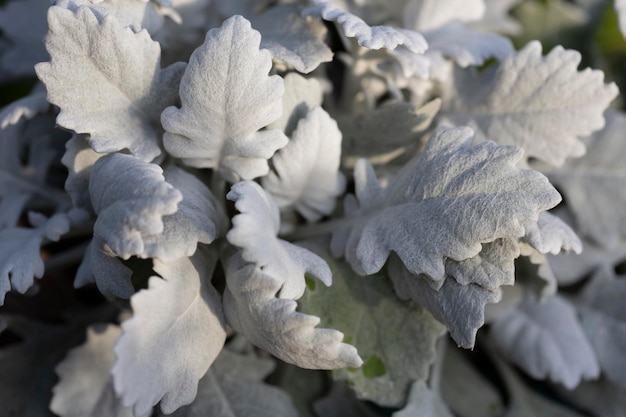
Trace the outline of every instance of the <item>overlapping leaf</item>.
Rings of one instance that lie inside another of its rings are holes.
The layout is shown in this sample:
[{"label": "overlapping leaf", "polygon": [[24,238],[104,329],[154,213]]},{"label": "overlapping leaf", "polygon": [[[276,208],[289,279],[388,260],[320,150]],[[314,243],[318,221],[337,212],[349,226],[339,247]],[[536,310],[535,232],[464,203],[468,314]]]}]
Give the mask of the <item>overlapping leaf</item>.
[{"label": "overlapping leaf", "polygon": [[359,206],[354,208],[349,225],[334,232],[332,243],[334,254],[342,254],[359,274],[370,274],[381,269],[391,251],[396,252],[410,272],[416,275],[423,273],[438,282],[445,278],[444,259],[460,261],[479,255],[483,244],[502,238],[518,238],[524,235],[526,225],[537,221],[539,212],[552,207],[560,201],[560,196],[543,175],[535,171],[518,169],[514,167],[522,156],[520,148],[500,146],[488,141],[472,147],[472,130],[465,128],[437,130],[423,152],[404,166],[384,190],[380,188],[370,167],[362,162],[355,169],[356,190]]},{"label": "overlapping leaf", "polygon": [[345,186],[345,178],[339,170],[341,158],[341,147],[342,135],[335,121],[320,107],[314,107],[305,118],[300,120],[290,142],[272,158],[274,171],[262,179],[263,188],[272,195],[281,209],[293,208],[310,221],[316,221],[323,216],[331,213],[335,206],[336,198],[343,193]]},{"label": "overlapping leaf", "polygon": [[603,112],[619,92],[614,84],[604,84],[602,72],[588,69],[576,71],[581,59],[579,52],[556,47],[545,57],[541,57],[541,45],[537,42],[531,42],[519,52],[511,56],[498,65],[478,74],[472,74],[467,71],[457,71],[455,81],[449,95],[444,98],[443,123],[451,123],[458,126],[468,125],[476,129],[476,141],[494,140],[502,144],[513,144],[523,147],[527,157],[537,158],[557,166],[562,165],[567,158],[584,155],[585,148],[579,138],[590,134],[604,126]]},{"label": "overlapping leaf", "polygon": [[338,7],[329,1],[325,0],[312,0],[313,5],[303,11],[303,14],[311,16],[318,16],[328,21],[335,21],[340,24],[345,35],[350,38],[356,38],[358,44],[366,48],[373,49],[378,49],[385,48],[393,50],[401,44],[413,52],[419,54],[425,52],[428,46],[424,38],[420,33],[410,30],[385,26],[370,26],[359,17]]},{"label": "overlapping leaf", "polygon": [[541,379],[549,378],[551,381],[559,383],[570,389],[575,388],[582,379],[593,379],[599,376],[600,369],[594,352],[576,316],[576,312],[573,306],[559,296],[550,297],[540,302],[529,295],[518,308],[510,310],[494,324],[491,330],[491,339],[500,352],[534,378]]},{"label": "overlapping leaf", "polygon": [[537,223],[528,226],[523,241],[527,243],[541,253],[544,254],[550,253],[555,255],[563,251],[572,251],[578,254],[582,253],[582,244],[580,240],[573,230],[562,220],[558,217],[548,212],[541,212]]},{"label": "overlapping leaf", "polygon": [[164,180],[161,167],[155,164],[146,163],[130,155],[115,153],[99,159],[94,165],[90,176],[89,191],[94,210],[98,215],[94,228],[94,235],[102,239],[111,249],[116,256],[126,259],[134,255],[145,257],[146,245],[145,239],[163,233],[164,229],[163,217],[175,213],[183,195]]},{"label": "overlapping leaf", "polygon": [[50,8],[48,22],[50,29],[45,43],[52,60],[36,65],[37,76],[46,84],[49,101],[60,107],[61,111],[56,119],[58,124],[77,133],[90,134],[90,145],[98,152],[110,152],[129,149],[132,154],[145,161],[150,161],[161,153],[159,145],[161,130],[159,120],[162,109],[178,100],[178,84],[185,64],[176,64],[164,69],[160,68],[160,48],[158,43],[151,40],[147,32],[134,33],[130,28],[126,28],[111,16],[105,17],[101,23],[89,8],[81,7],[75,12],[55,6]]},{"label": "overlapping leaf", "polygon": [[115,388],[121,395],[126,406],[132,406],[136,415],[146,414],[157,402],[161,401],[161,408],[167,415],[182,406],[191,403],[196,395],[198,382],[218,355],[226,339],[226,329],[219,295],[209,281],[218,256],[209,247],[203,247],[191,258],[183,258],[171,263],[155,261],[153,269],[163,277],[151,277],[148,289],[138,293],[130,300],[135,316],[122,324],[123,334],[115,346],[117,360],[112,370]]},{"label": "overlapping leaf", "polygon": [[248,180],[267,174],[269,170],[267,161],[277,149],[285,145],[289,139],[278,129],[258,131],[280,117],[282,109],[283,81],[278,75],[267,76],[272,64],[270,52],[259,49],[261,38],[259,33],[251,28],[250,23],[241,16],[234,16],[223,23],[222,27],[209,31],[203,44],[191,56],[180,86],[181,108],[169,107],[163,111],[161,120],[165,129],[164,144],[169,153],[183,160],[188,166],[214,168],[228,181],[234,182],[240,179]]}]

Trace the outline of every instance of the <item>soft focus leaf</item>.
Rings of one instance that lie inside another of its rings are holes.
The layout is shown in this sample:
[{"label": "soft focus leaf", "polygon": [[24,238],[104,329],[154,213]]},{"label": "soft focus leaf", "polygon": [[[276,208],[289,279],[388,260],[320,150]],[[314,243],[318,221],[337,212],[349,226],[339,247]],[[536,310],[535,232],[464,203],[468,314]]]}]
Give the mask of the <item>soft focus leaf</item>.
[{"label": "soft focus leaf", "polygon": [[101,238],[94,237],[87,247],[82,261],[78,269],[74,282],[74,287],[78,288],[93,282],[97,285],[98,290],[105,295],[111,295],[125,299],[129,298],[136,292],[131,280],[132,276],[132,270],[121,262],[104,242]]},{"label": "soft focus leaf", "polygon": [[91,171],[96,161],[105,155],[96,152],[90,147],[87,135],[73,135],[71,139],[66,142],[66,151],[61,160],[68,170],[68,175],[65,184],[65,188],[72,200],[73,206],[93,211],[89,192],[89,183]]},{"label": "soft focus leaf", "polygon": [[[411,384],[415,380],[424,380],[428,375],[430,366],[435,359],[435,344],[444,329],[428,312],[413,303],[399,300],[394,293],[386,275],[381,273],[365,277],[358,277],[345,262],[332,259],[328,253],[320,252],[330,265],[333,272],[333,287],[327,288],[316,285],[314,290],[310,288],[301,301],[303,311],[321,316],[324,324],[335,326],[346,334],[345,338],[357,348],[364,361],[364,365],[357,369],[340,369],[333,371],[333,378],[347,381],[360,399],[366,399],[387,407],[399,407],[403,405]],[[312,250],[317,247],[311,244]]]},{"label": "soft focus leaf", "polygon": [[550,253],[555,255],[563,251],[572,251],[578,254],[582,253],[582,243],[573,230],[562,220],[558,217],[548,212],[540,212],[538,222],[527,227],[526,234],[522,240],[544,255]]},{"label": "soft focus leaf", "polygon": [[614,0],[614,6],[618,16],[619,28],[621,32],[623,37],[626,38],[626,0]]},{"label": "soft focus leaf", "polygon": [[401,45],[418,54],[423,53],[427,48],[427,43],[420,33],[410,30],[385,26],[370,26],[359,17],[338,7],[329,1],[325,0],[312,0],[312,6],[304,10],[303,14],[310,16],[317,16],[329,21],[336,21],[343,29],[344,34],[350,38],[356,38],[358,44],[366,48],[373,49],[387,48],[392,50]]},{"label": "soft focus leaf", "polygon": [[264,383],[263,380],[273,371],[274,365],[272,359],[261,359],[251,355],[242,355],[223,349],[207,373],[199,382],[197,399],[190,405],[175,412],[171,417],[297,417],[298,414],[287,394],[276,387]]},{"label": "soft focus leaf", "polygon": [[500,353],[520,367],[531,376],[537,379],[549,378],[551,381],[559,383],[570,389],[575,388],[582,379],[593,379],[598,377],[600,370],[596,356],[577,318],[574,307],[558,295],[539,302],[532,296],[527,296],[518,308],[510,310],[493,324],[490,335],[493,343]]},{"label": "soft focus leaf", "polygon": [[134,255],[145,257],[146,245],[144,238],[164,233],[163,217],[175,213],[183,195],[164,180],[161,167],[155,164],[146,163],[130,155],[115,153],[98,159],[91,170],[89,190],[93,207],[98,216],[94,228],[94,235],[102,239],[111,249],[114,254],[124,259]]},{"label": "soft focus leaf", "polygon": [[522,0],[484,0],[485,6],[485,13],[479,21],[473,22],[470,23],[470,27],[474,27],[491,32],[503,33],[509,35],[514,35],[518,34],[523,30],[519,22],[510,16],[510,10],[518,4],[522,2]]},{"label": "soft focus leaf", "polygon": [[262,34],[261,47],[270,51],[275,59],[282,60],[302,73],[309,73],[317,68],[321,63],[331,61],[333,57],[333,51],[323,42],[327,31],[323,23],[317,20],[304,18],[300,14],[301,7],[292,3],[273,7],[258,17],[253,19],[252,24]]},{"label": "soft focus leaf", "polygon": [[250,27],[250,23],[241,16],[234,16],[226,21],[221,27],[208,32],[204,44],[195,50],[191,57],[180,86],[181,108],[169,107],[163,111],[161,120],[165,129],[164,144],[170,154],[183,160],[189,166],[216,169],[227,181],[234,182],[240,179],[248,180],[267,174],[269,170],[267,161],[277,149],[285,145],[288,141],[282,132],[276,129],[257,131],[280,117],[282,109],[283,81],[278,75],[267,76],[272,64],[270,53],[266,50],[259,50],[261,35]]},{"label": "soft focus leaf", "polygon": [[92,11],[84,6],[75,12],[53,5],[48,14],[49,33],[45,44],[51,57],[51,61],[36,65],[37,74],[46,86],[50,102],[60,107],[61,111],[56,119],[58,124],[77,133],[90,134],[90,145],[98,152],[110,152],[128,149],[131,153],[144,161],[149,162],[161,153],[159,145],[161,130],[159,119],[162,110],[177,100],[177,88],[184,65],[176,64],[162,70],[160,66],[160,46],[152,40],[146,31],[135,33],[129,28],[125,28],[112,16],[105,17],[101,24]]},{"label": "soft focus leaf", "polygon": [[197,384],[221,350],[226,338],[226,329],[219,295],[209,282],[218,257],[211,248],[206,247],[198,250],[192,258],[185,257],[170,263],[154,261],[154,270],[163,277],[150,277],[149,288],[138,293],[130,300],[135,316],[122,324],[123,334],[114,347],[117,358],[112,370],[116,392],[122,396],[124,405],[133,407],[136,416],[145,414],[160,401],[162,411],[167,414],[193,401],[197,392]]},{"label": "soft focus leaf", "polygon": [[405,27],[414,28],[421,31],[427,31],[435,29],[455,20],[466,22],[480,19],[485,13],[485,0],[408,0],[406,3],[403,16]]},{"label": "soft focus leaf", "polygon": [[626,417],[626,390],[613,383],[605,378],[601,378],[596,381],[584,381],[573,391],[566,390],[561,388],[557,393],[581,409],[586,411],[595,417],[602,417],[606,416],[617,417]]},{"label": "soft focus leaf", "polygon": [[568,157],[579,157],[585,153],[585,147],[579,138],[590,134],[604,126],[603,112],[619,92],[614,84],[603,84],[603,72],[586,69],[578,72],[577,67],[581,59],[580,52],[556,47],[546,57],[541,57],[541,45],[537,42],[531,42],[519,52],[509,57],[499,64],[480,73],[472,73],[468,71],[457,71],[454,83],[444,100],[443,123],[450,123],[457,126],[468,125],[476,130],[476,141],[493,140],[506,145],[513,144],[524,148],[526,158],[534,157],[556,166],[562,165]]},{"label": "soft focus leaf", "polygon": [[425,417],[454,417],[437,392],[430,389],[425,382],[420,380],[413,383],[406,405],[400,410],[394,413],[392,417],[412,417],[416,416]]},{"label": "soft focus leaf", "polygon": [[474,257],[482,250],[482,244],[501,238],[515,238],[523,236],[526,225],[537,220],[539,212],[552,207],[560,201],[560,196],[539,172],[514,168],[522,156],[520,148],[500,146],[488,141],[472,147],[472,132],[469,128],[437,129],[422,153],[406,164],[385,189],[380,189],[369,166],[363,163],[357,164],[355,171],[356,193],[360,206],[351,216],[351,227],[348,231],[340,229],[334,233],[332,246],[335,254],[343,253],[354,269],[361,274],[370,274],[381,269],[391,252],[395,251],[411,273],[428,275],[433,281],[442,281],[445,277],[444,263],[446,258],[459,261]]},{"label": "soft focus leaf", "polygon": [[272,195],[281,209],[293,208],[301,214],[309,221],[318,221],[322,216],[330,214],[334,210],[336,198],[343,193],[345,186],[345,178],[339,170],[341,157],[341,145],[342,135],[335,121],[320,107],[314,107],[305,118],[300,120],[290,142],[272,158],[273,170],[270,174],[262,179],[263,188]]}]

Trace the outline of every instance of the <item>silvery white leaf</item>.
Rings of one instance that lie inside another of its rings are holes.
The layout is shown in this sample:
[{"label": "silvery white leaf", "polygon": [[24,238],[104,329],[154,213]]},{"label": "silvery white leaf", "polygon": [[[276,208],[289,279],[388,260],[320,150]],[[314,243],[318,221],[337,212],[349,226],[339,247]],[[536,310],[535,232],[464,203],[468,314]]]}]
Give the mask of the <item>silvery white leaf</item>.
[{"label": "silvery white leaf", "polygon": [[305,78],[294,72],[290,72],[284,78],[284,82],[285,92],[282,99],[283,103],[283,112],[280,118],[268,125],[269,128],[277,128],[283,130],[285,134],[290,136],[295,128],[299,120],[305,117],[312,108],[322,105],[324,91],[320,82],[314,78]]},{"label": "silvery white leaf", "polygon": [[324,42],[327,30],[323,23],[317,20],[304,18],[300,15],[301,7],[296,4],[286,4],[275,6],[259,16],[252,19],[252,25],[262,34],[261,48],[268,49],[274,58],[284,61],[302,73],[308,73],[314,70],[323,62],[330,62],[333,57],[333,52]]},{"label": "silvery white leaf", "polygon": [[541,56],[541,43],[531,42],[517,53],[510,56],[499,64],[480,73],[457,70],[453,84],[443,100],[442,124],[468,125],[476,130],[476,141],[493,140],[505,145],[514,144],[524,148],[526,158],[534,157],[556,166],[562,165],[568,157],[576,157],[585,154],[585,146],[577,139],[588,135],[604,126],[603,112],[619,92],[615,84],[604,84],[602,71],[588,69],[576,71],[581,59],[580,52],[557,47],[545,56]]},{"label": "silvery white leaf", "polygon": [[397,295],[403,299],[412,299],[425,308],[438,320],[448,328],[451,336],[459,347],[470,349],[474,347],[477,331],[485,322],[484,308],[487,303],[497,303],[501,297],[501,290],[491,291],[476,284],[462,285],[452,278],[447,278],[438,290],[432,288],[431,280],[423,275],[415,275],[408,271],[396,256],[390,258],[389,267],[389,275]]},{"label": "silvery white leaf", "polygon": [[130,28],[125,28],[112,16],[105,17],[101,23],[89,8],[80,7],[76,13],[58,6],[52,6],[48,16],[50,32],[45,43],[52,60],[36,65],[37,74],[47,87],[49,101],[62,109],[57,118],[58,124],[77,133],[90,134],[90,145],[98,152],[110,152],[129,149],[132,154],[145,161],[150,161],[161,153],[159,145],[161,130],[159,119],[162,110],[177,100],[177,87],[185,64],[176,64],[161,70],[160,65],[160,48],[158,43],[151,40],[146,30],[135,34]]},{"label": "silvery white leaf", "polygon": [[460,21],[465,22],[477,20],[481,18],[485,12],[485,0],[408,0],[405,6],[403,15],[404,27],[410,28],[420,31],[429,31],[440,27],[453,21]]},{"label": "silvery white leaf", "polygon": [[48,28],[46,24],[46,13],[51,3],[47,0],[15,0],[6,2],[0,10],[0,29],[5,37],[10,40],[9,48],[0,57],[0,80],[22,77],[32,77],[34,73],[34,65],[48,58],[43,41]]},{"label": "silvery white leaf", "polygon": [[420,380],[413,382],[406,405],[400,410],[393,413],[392,417],[413,417],[417,416],[424,417],[454,417],[440,396],[438,392],[433,390],[427,386],[425,382]]},{"label": "silvery white leaf", "polygon": [[330,214],[335,208],[336,198],[342,194],[345,188],[345,178],[340,171],[342,134],[334,120],[320,107],[314,107],[305,118],[300,120],[290,142],[272,158],[273,170],[270,174],[262,179],[263,188],[273,196],[278,206],[282,209],[294,208],[309,221],[313,222],[319,220],[322,216]]},{"label": "silvery white leaf", "polygon": [[[40,247],[44,241],[58,241],[61,235],[68,232],[70,227],[69,221],[63,213],[59,213],[47,218],[41,215],[39,224],[34,224],[35,228],[12,227],[0,230],[0,306],[4,304],[5,295],[9,290],[13,289],[23,294],[34,284],[34,278],[42,278],[44,271],[44,264],[40,252]],[[36,220],[37,217],[30,217]]]},{"label": "silvery white leaf", "polygon": [[158,401],[164,413],[170,414],[180,407],[191,403],[196,396],[198,382],[206,372],[223,347],[226,337],[226,327],[219,295],[209,282],[217,260],[217,255],[211,247],[201,247],[191,259],[184,257],[170,263],[164,263],[158,260],[154,260],[154,269],[162,278],[154,276],[150,278],[147,290],[140,291],[131,298],[134,316],[122,324],[123,334],[115,346],[117,359],[112,369],[115,389],[122,397],[124,405],[133,407],[135,415],[147,414]]},{"label": "silvery white leaf", "polygon": [[319,317],[304,314],[297,311],[297,304],[294,300],[278,297],[286,280],[294,278],[273,275],[258,267],[243,260],[241,250],[228,256],[224,261],[227,287],[223,296],[224,310],[227,321],[233,328],[247,337],[251,342],[286,362],[308,369],[333,369],[349,367],[359,367],[363,362],[354,347],[342,342],[344,334],[336,330],[315,327],[321,322]]},{"label": "silvery white leaf", "polygon": [[143,238],[164,233],[163,217],[175,213],[179,203],[183,198],[181,193],[165,181],[160,166],[144,162],[130,155],[115,153],[98,159],[92,168],[89,184],[90,197],[94,210],[98,216],[94,226],[94,235],[100,237],[111,249],[114,254],[124,259],[134,255],[145,257],[146,245]]},{"label": "silvery white leaf", "polygon": [[539,220],[527,227],[526,234],[521,240],[531,246],[542,254],[550,253],[555,255],[563,251],[572,251],[578,254],[582,253],[582,243],[576,234],[563,220],[548,212],[543,212],[539,214]]},{"label": "silvery white leaf", "polygon": [[199,382],[197,398],[193,403],[175,412],[171,417],[297,417],[298,413],[294,406],[290,397],[283,391],[276,387],[262,382],[274,369],[274,362],[270,359],[263,359],[250,355],[244,355],[232,352],[226,347],[218,356],[207,373]]},{"label": "silvery white leaf", "polygon": [[251,263],[265,274],[279,280],[283,280],[280,286],[280,292],[275,295],[281,298],[296,300],[301,297],[305,290],[306,285],[304,278],[305,273],[310,273],[328,286],[332,283],[332,274],[326,262],[320,257],[306,249],[277,237],[280,225],[280,215],[279,210],[271,195],[266,192],[255,182],[247,181],[234,184],[227,195],[228,199],[235,202],[235,207],[239,212],[232,220],[233,227],[227,234],[227,238],[230,243],[242,249],[242,258],[247,262]]},{"label": "silvery white leaf", "polygon": [[381,269],[391,251],[396,252],[410,272],[416,275],[424,273],[437,282],[445,278],[444,260],[448,258],[459,261],[477,256],[483,244],[502,238],[517,238],[525,235],[525,224],[538,220],[538,213],[554,206],[560,201],[560,196],[543,175],[535,171],[518,169],[514,166],[522,157],[522,150],[516,147],[501,146],[487,141],[472,147],[472,132],[470,128],[437,129],[426,145],[424,151],[407,163],[389,183],[388,187],[377,192],[369,166],[362,160],[355,168],[356,194],[361,208],[351,215],[350,230],[346,240],[346,231],[339,229],[333,233],[333,240],[343,241],[345,245],[331,242],[336,252],[342,253],[358,274],[370,274]]},{"label": "silvery white leaf", "polygon": [[125,299],[129,299],[135,292],[131,279],[132,275],[132,270],[120,261],[100,237],[94,237],[87,247],[82,261],[78,269],[74,282],[74,287],[79,288],[88,284],[94,282],[101,293],[105,295],[110,295]]},{"label": "silvery white leaf", "polygon": [[89,211],[93,211],[89,193],[89,181],[92,168],[96,161],[105,155],[94,151],[89,144],[89,140],[87,135],[73,135],[71,139],[66,142],[66,151],[61,160],[68,170],[68,175],[65,184],[65,188],[70,196],[75,207],[83,208]]},{"label": "silvery white leaf", "polygon": [[115,394],[110,369],[115,359],[112,347],[121,334],[121,329],[115,325],[109,324],[105,326],[90,326],[87,330],[87,339],[84,344],[71,350],[62,362],[57,365],[55,370],[60,379],[53,389],[53,397],[50,406],[51,411],[63,417],[99,417],[103,416],[116,417],[133,417],[132,409],[124,407]]},{"label": "silvery white leaf", "polygon": [[554,382],[560,383],[569,389],[573,389],[584,379],[593,379],[599,377],[600,369],[595,354],[577,318],[576,311],[572,305],[558,295],[539,302],[532,296],[527,296],[518,308],[510,310],[492,325],[490,336],[493,343],[500,353],[519,366],[532,377],[538,379],[548,378]]},{"label": "silvery white leaf", "polygon": [[288,140],[281,131],[274,129],[262,131],[258,130],[279,118],[282,110],[283,83],[281,77],[267,75],[272,65],[270,53],[266,50],[259,50],[261,35],[250,27],[250,23],[241,16],[234,16],[224,22],[222,26],[207,33],[205,43],[193,52],[180,85],[181,108],[169,107],[163,111],[161,120],[165,129],[164,144],[170,154],[183,160],[189,166],[216,169],[224,179],[234,183],[240,179],[248,180],[267,174],[269,170],[267,161],[277,149],[285,145]]},{"label": "silvery white leaf", "polygon": [[605,267],[598,270],[593,276],[591,280],[583,289],[578,298],[580,303],[578,311],[580,315],[583,328],[595,352],[603,372],[608,379],[619,385],[622,389],[626,389],[626,365],[623,360],[623,354],[626,343],[626,309],[623,301],[626,294],[626,282],[623,276],[617,276],[611,268]]},{"label": "silvery white leaf", "polygon": [[428,44],[420,33],[410,30],[385,26],[370,26],[359,17],[338,7],[329,1],[325,0],[311,0],[312,6],[304,10],[303,14],[307,16],[316,16],[328,21],[335,21],[340,24],[345,35],[350,38],[356,38],[359,45],[369,49],[378,49],[385,48],[393,50],[400,45],[403,45],[414,53],[420,54],[426,51]]},{"label": "silvery white leaf", "polygon": [[198,243],[208,244],[214,241],[219,235],[223,235],[228,224],[228,220],[221,206],[208,188],[194,176],[175,166],[171,165],[165,169],[164,174],[165,180],[180,192],[183,200],[178,204],[177,212],[162,217],[164,228],[162,233],[149,235],[144,237],[144,250],[142,256],[158,259],[165,262],[171,262],[184,256],[191,256],[195,252]]},{"label": "silvery white leaf", "polygon": [[626,204],[626,165],[621,157],[626,150],[626,143],[623,133],[626,128],[626,114],[615,112],[607,112],[607,126],[587,140],[587,154],[582,158],[567,161],[560,169],[551,169],[546,172],[551,181],[555,183],[563,193],[568,203],[568,207],[574,216],[577,231],[591,239],[594,243],[607,249],[615,248],[626,239],[626,212],[622,209]]}]

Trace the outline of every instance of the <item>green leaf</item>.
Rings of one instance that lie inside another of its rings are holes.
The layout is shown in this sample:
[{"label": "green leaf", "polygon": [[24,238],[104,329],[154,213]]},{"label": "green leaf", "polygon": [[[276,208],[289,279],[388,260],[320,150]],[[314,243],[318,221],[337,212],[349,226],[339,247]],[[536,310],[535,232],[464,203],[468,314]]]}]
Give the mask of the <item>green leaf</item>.
[{"label": "green leaf", "polygon": [[308,242],[305,246],[322,256],[328,263],[333,273],[333,285],[329,288],[317,286],[315,290],[308,290],[300,300],[302,311],[320,316],[324,326],[331,326],[340,330],[346,335],[344,341],[349,340],[358,350],[364,361],[364,366],[354,369],[341,369],[333,371],[333,378],[348,381],[360,399],[372,400],[382,406],[399,407],[404,404],[412,382],[416,380],[424,380],[428,375],[429,366],[435,360],[435,343],[445,329],[427,311],[411,302],[404,302],[397,298],[385,273],[379,273],[365,277],[357,276],[346,262],[333,259],[328,253],[320,249],[318,244]]}]

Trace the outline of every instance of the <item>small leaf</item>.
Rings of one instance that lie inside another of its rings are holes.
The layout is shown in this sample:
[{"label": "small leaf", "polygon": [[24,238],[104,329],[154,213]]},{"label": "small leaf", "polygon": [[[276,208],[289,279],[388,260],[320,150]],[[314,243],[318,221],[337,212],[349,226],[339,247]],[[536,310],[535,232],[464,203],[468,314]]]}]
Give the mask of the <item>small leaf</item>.
[{"label": "small leaf", "polygon": [[468,125],[476,130],[476,141],[493,140],[505,145],[513,144],[524,148],[526,158],[534,157],[556,166],[562,165],[568,157],[577,157],[585,154],[585,147],[579,138],[590,134],[604,126],[603,112],[618,93],[616,84],[603,84],[603,72],[588,69],[576,71],[581,59],[579,52],[556,47],[545,57],[541,57],[541,45],[537,42],[531,42],[516,54],[512,55],[499,64],[480,73],[457,70],[454,84],[450,89],[450,96],[444,96],[441,123],[459,126]]},{"label": "small leaf", "polygon": [[574,231],[562,220],[554,215],[547,212],[540,213],[538,222],[527,227],[526,234],[521,240],[525,242],[541,253],[544,254],[550,253],[555,255],[563,251],[572,251],[578,254],[582,253],[582,243]]},{"label": "small leaf", "polygon": [[98,152],[111,152],[129,149],[131,153],[144,161],[149,162],[161,153],[159,117],[163,109],[177,100],[177,88],[184,65],[179,63],[162,70],[160,66],[160,48],[158,43],[151,40],[147,32],[134,33],[130,28],[124,28],[112,15],[104,18],[101,24],[91,10],[82,6],[75,12],[53,5],[48,15],[49,33],[45,43],[52,60],[36,65],[37,74],[46,86],[50,102],[60,107],[61,111],[56,119],[58,124],[79,134],[90,134],[90,145]]},{"label": "small leaf", "polygon": [[582,379],[593,379],[599,376],[600,369],[595,355],[576,316],[576,310],[560,296],[554,296],[538,302],[531,296],[527,296],[518,308],[510,310],[493,324],[490,336],[497,349],[506,357],[519,366],[532,377],[538,379],[549,378],[552,382],[560,383],[570,389],[575,388]]},{"label": "small leaf", "polygon": [[192,55],[180,85],[181,108],[169,107],[162,112],[161,120],[165,129],[164,144],[170,154],[183,160],[187,166],[216,169],[227,181],[234,182],[240,179],[248,180],[267,174],[269,170],[267,161],[275,151],[286,144],[288,140],[278,129],[257,131],[280,117],[282,109],[282,97],[284,90],[282,79],[278,75],[267,76],[272,64],[270,53],[266,50],[259,50],[261,35],[250,27],[250,23],[241,16],[234,16],[223,23],[222,27],[208,31],[203,45],[196,49]]},{"label": "small leaf", "polygon": [[281,209],[294,208],[309,221],[313,222],[334,211],[336,198],[343,193],[345,186],[345,178],[339,170],[341,155],[341,143],[342,135],[335,121],[320,107],[314,107],[305,118],[300,120],[290,142],[275,155],[272,160],[274,171],[262,179],[263,188],[273,196]]},{"label": "small leaf", "polygon": [[165,263],[155,260],[153,269],[163,277],[150,277],[148,290],[142,290],[130,299],[135,316],[122,324],[123,334],[114,347],[117,358],[112,370],[116,392],[121,395],[126,406],[132,406],[136,415],[144,415],[160,400],[163,413],[170,414],[183,405],[191,403],[196,395],[198,382],[218,355],[226,339],[226,329],[219,295],[209,281],[218,257],[210,248],[205,247],[198,250],[192,258],[183,258],[171,263]]},{"label": "small leaf", "polygon": [[345,35],[350,38],[355,38],[360,46],[371,49],[378,49],[385,48],[393,50],[401,44],[413,52],[419,54],[423,53],[427,49],[428,45],[423,37],[420,33],[410,30],[390,27],[388,26],[370,26],[359,17],[338,7],[329,1],[325,0],[311,0],[313,5],[303,11],[303,15],[320,17],[328,21],[335,21],[340,24]]}]

